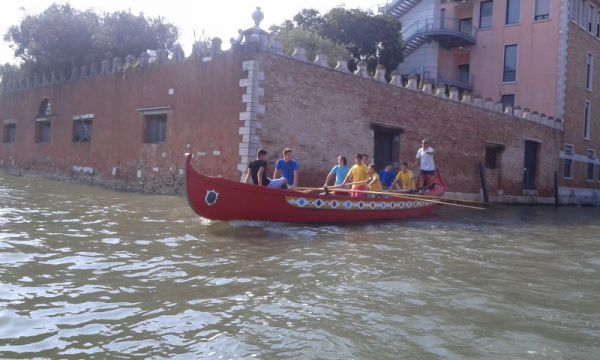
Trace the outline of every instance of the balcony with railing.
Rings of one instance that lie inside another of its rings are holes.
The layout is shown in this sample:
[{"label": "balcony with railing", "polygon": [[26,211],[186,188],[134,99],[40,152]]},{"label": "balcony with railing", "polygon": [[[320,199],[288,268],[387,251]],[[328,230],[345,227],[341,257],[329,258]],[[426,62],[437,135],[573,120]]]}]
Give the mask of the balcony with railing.
[{"label": "balcony with railing", "polygon": [[437,41],[443,48],[453,48],[471,45],[476,43],[477,28],[473,27],[470,19],[432,18],[428,18],[415,21],[401,32],[405,43],[404,56],[407,56],[427,41]]},{"label": "balcony with railing", "polygon": [[473,91],[473,75],[469,73],[468,68],[459,69],[457,72],[449,75],[443,75],[439,74],[437,68],[429,67],[422,67],[414,69],[407,75],[416,75],[420,81],[426,80],[429,81],[435,85],[446,85],[449,87],[456,87],[461,90]]}]

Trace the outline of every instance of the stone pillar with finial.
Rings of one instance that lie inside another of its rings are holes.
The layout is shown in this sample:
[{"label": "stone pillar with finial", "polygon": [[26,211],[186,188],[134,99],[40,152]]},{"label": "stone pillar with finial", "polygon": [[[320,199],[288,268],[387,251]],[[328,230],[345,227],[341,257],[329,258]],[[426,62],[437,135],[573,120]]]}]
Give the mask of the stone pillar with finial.
[{"label": "stone pillar with finial", "polygon": [[[255,25],[250,31],[250,37],[249,41],[256,44],[263,45],[266,39],[266,36],[263,36],[263,31],[260,27],[260,24],[264,18],[264,14],[261,10],[261,7],[256,7],[256,10],[252,13],[252,18],[255,24]],[[248,39],[245,40],[248,42]]]}]

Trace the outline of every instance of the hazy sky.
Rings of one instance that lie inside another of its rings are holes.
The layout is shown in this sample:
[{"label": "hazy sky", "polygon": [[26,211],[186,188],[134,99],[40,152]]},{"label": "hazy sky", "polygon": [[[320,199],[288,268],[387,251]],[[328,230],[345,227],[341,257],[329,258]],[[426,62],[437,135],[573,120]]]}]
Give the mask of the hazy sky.
[{"label": "hazy sky", "polygon": [[[119,10],[130,10],[134,13],[142,12],[149,17],[163,16],[180,29],[180,41],[189,56],[195,33],[197,38],[203,36],[210,37],[219,36],[223,41],[224,47],[228,47],[229,39],[237,36],[237,30],[241,28],[245,29],[254,25],[251,16],[256,6],[260,6],[266,16],[260,26],[265,29],[274,24],[279,24],[284,20],[292,17],[303,8],[315,8],[323,13],[333,7],[340,5],[350,8],[375,9],[377,5],[388,0],[217,0],[210,1],[206,0],[190,1],[186,0],[70,0],[69,4],[78,9],[83,10],[92,8],[98,12],[111,12]],[[54,2],[62,4],[68,2],[63,0],[54,1],[48,0],[22,0],[12,1],[2,0],[0,4],[0,27],[1,35],[5,34],[9,26],[19,24],[22,18],[28,14],[38,14]],[[0,41],[0,63],[15,62],[8,42]]]}]

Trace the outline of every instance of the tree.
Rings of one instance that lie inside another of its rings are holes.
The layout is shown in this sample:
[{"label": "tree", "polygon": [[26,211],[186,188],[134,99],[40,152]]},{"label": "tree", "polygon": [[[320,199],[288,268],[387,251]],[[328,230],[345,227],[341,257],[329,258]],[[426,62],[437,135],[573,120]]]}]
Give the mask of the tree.
[{"label": "tree", "polygon": [[337,6],[322,16],[315,9],[304,9],[293,17],[293,21],[287,20],[280,26],[275,26],[270,29],[276,32],[281,32],[286,29],[299,28],[315,31],[322,36],[345,46],[352,54],[350,65],[351,70],[355,68],[356,62],[363,60],[367,61],[369,71],[374,72],[376,64],[383,64],[386,68],[388,73],[396,69],[398,65],[402,60],[403,43],[401,37],[401,24],[393,17],[382,15],[377,15],[358,9],[345,9]]},{"label": "tree", "polygon": [[162,17],[147,19],[141,14],[135,15],[130,12],[121,11],[105,15],[97,32],[94,36],[94,45],[100,52],[104,58],[108,58],[119,57],[123,58],[130,54],[137,56],[148,49],[167,49],[172,50],[177,43],[178,35],[178,30],[174,25],[167,23]]},{"label": "tree", "polygon": [[351,59],[351,54],[344,46],[337,44],[330,40],[318,34],[316,31],[302,28],[292,28],[290,29],[282,29],[277,33],[277,38],[283,45],[284,51],[289,54],[293,51],[294,47],[301,47],[305,49],[307,58],[312,59],[316,57],[317,53],[321,53],[327,56],[329,60],[329,65],[333,68],[339,59]]},{"label": "tree", "polygon": [[14,79],[18,79],[18,78],[20,71],[19,67],[15,65],[7,63],[3,64],[5,65],[0,65],[0,83],[4,82],[6,80]]},{"label": "tree", "polygon": [[321,26],[325,23],[323,18],[317,10],[313,9],[303,9],[297,14],[293,18],[294,23],[298,27],[318,31]]},{"label": "tree", "polygon": [[93,34],[98,31],[99,19],[97,15],[90,11],[83,12],[75,10],[69,4],[63,5],[54,4],[39,15],[28,15],[22,20],[20,25],[11,26],[5,35],[3,40],[11,42],[15,57],[20,58],[23,62],[23,70],[28,72],[53,70],[68,67],[69,70],[74,64],[79,66],[97,58],[98,54],[93,45]]},{"label": "tree", "polygon": [[4,41],[11,42],[15,57],[22,59],[22,70],[27,73],[57,70],[67,73],[73,68],[115,56],[124,57],[129,54],[138,55],[145,50],[163,48],[172,50],[177,43],[178,31],[175,26],[167,22],[163,18],[147,19],[143,14],[135,15],[130,12],[117,12],[100,16],[91,10],[83,11],[76,10],[68,4],[64,5],[53,4],[39,15],[28,15],[17,25],[11,26],[4,36]]}]

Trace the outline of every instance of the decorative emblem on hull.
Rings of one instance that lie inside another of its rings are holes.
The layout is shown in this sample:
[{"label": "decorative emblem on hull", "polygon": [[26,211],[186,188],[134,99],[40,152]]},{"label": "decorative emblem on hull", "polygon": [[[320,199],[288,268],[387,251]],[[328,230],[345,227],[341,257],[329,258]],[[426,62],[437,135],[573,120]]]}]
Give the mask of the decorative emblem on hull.
[{"label": "decorative emblem on hull", "polygon": [[213,205],[217,202],[219,194],[219,193],[214,190],[207,190],[205,197],[205,202],[208,206],[212,206]]}]

